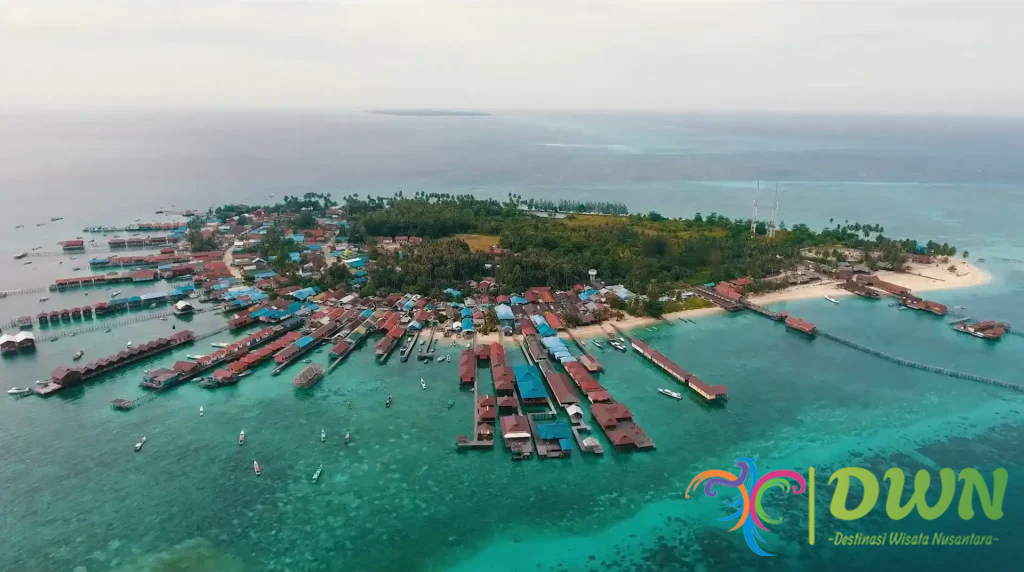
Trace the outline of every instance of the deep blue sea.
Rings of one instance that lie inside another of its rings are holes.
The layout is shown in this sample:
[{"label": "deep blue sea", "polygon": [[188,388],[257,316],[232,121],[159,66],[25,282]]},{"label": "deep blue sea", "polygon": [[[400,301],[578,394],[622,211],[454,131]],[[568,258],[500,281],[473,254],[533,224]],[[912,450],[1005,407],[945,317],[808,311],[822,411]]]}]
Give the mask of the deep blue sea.
[{"label": "deep blue sea", "polygon": [[[603,352],[600,382],[630,408],[658,445],[657,452],[512,463],[504,450],[456,454],[454,438],[470,429],[473,399],[457,389],[455,364],[375,364],[366,347],[306,395],[293,392],[288,374],[277,378],[262,370],[236,386],[212,392],[193,386],[180,387],[132,412],[118,413],[107,406],[114,397],[138,397],[140,371],[204,349],[186,348],[55,397],[0,400],[0,570],[153,571],[234,570],[452,570],[456,571],[840,570],[1015,569],[1024,503],[1021,393],[901,367],[822,339],[809,340],[754,315],[709,316],[639,335],[708,382],[729,384],[730,400],[724,408],[709,409],[693,399],[669,400],[654,392],[673,383],[632,353]],[[390,195],[397,190],[623,201],[635,210],[687,217],[697,212],[748,218],[756,179],[769,189],[780,183],[780,219],[819,228],[831,220],[883,224],[887,235],[953,243],[982,263],[995,280],[982,288],[937,292],[933,298],[975,316],[1024,324],[1024,235],[1019,222],[1024,203],[1024,120],[975,118],[503,113],[487,117],[399,117],[354,113],[217,113],[0,115],[0,289],[44,286],[70,274],[68,257],[37,257],[27,267],[12,254],[80,235],[82,227],[153,219],[156,208],[202,208],[228,202],[265,202],[270,194]],[[779,306],[852,340],[908,359],[1024,383],[1024,338],[1009,336],[993,344],[954,333],[942,320],[868,301],[845,299],[839,306],[813,299]],[[961,521],[954,507],[936,521],[887,519],[884,496],[864,519],[844,523],[829,516],[828,474],[844,465],[866,467],[880,478],[889,467],[932,471],[931,502],[938,498],[938,469],[975,467],[991,485],[994,468],[1010,471],[1001,520],[989,521],[975,499],[975,518]],[[817,469],[817,542],[807,544],[807,496],[770,492],[764,507],[778,523],[760,544],[775,557],[755,556],[717,498],[683,494],[694,475],[709,469],[733,470],[736,458],[756,456],[759,471]],[[38,352],[0,360],[3,389],[44,377],[82,347],[92,359],[162,333],[169,323],[154,321],[40,345]],[[999,538],[990,546],[831,546],[835,532],[984,534]],[[82,292],[0,298],[0,324],[16,316],[90,302]],[[220,319],[203,315],[189,328],[211,330]],[[142,434],[150,441],[139,455],[130,448]],[[308,479],[320,463],[326,472],[317,486]],[[250,468],[255,456],[264,470],[257,480]],[[355,436],[347,448],[337,437],[348,430]],[[244,449],[235,444],[242,427],[248,436]],[[395,407],[380,407],[387,394],[395,395]],[[318,441],[321,426],[332,436],[325,445]]]}]

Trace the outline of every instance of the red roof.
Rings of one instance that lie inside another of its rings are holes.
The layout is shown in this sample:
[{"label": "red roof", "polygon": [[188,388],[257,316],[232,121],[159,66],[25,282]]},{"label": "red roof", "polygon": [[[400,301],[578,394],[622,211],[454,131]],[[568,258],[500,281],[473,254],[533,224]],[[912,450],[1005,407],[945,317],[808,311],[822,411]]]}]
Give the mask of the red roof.
[{"label": "red roof", "polygon": [[509,415],[500,418],[500,423],[502,434],[526,432],[524,433],[531,433],[528,422],[526,417],[521,415]]},{"label": "red roof", "polygon": [[496,400],[494,396],[488,395],[484,395],[479,397],[478,401],[478,405],[482,407],[494,407],[496,404]]},{"label": "red roof", "polygon": [[632,420],[632,414],[626,406],[620,403],[595,403],[591,405],[591,412],[596,421],[603,427],[614,427],[620,421],[628,421]]},{"label": "red roof", "polygon": [[523,335],[537,335],[538,333],[536,329],[532,323],[528,320],[524,319],[521,323],[521,331]]},{"label": "red roof", "polygon": [[497,406],[500,408],[504,407],[517,408],[519,404],[517,399],[512,396],[502,396],[497,399]]},{"label": "red roof", "polygon": [[544,317],[547,322],[553,329],[558,330],[564,329],[564,326],[558,316],[551,312],[547,312]]},{"label": "red roof", "polygon": [[476,365],[473,351],[470,349],[465,349],[460,356],[460,381],[463,383],[473,383],[476,378]]}]

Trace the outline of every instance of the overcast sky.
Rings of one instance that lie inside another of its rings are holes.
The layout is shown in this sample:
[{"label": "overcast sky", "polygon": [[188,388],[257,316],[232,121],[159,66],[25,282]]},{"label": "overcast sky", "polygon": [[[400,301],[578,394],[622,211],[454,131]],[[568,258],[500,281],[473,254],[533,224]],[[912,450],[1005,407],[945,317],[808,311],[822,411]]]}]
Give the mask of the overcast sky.
[{"label": "overcast sky", "polygon": [[173,108],[324,108],[423,107],[472,109],[747,110],[1024,114],[1024,2],[840,2],[593,0],[232,0],[0,0],[0,111],[36,107],[55,109],[148,107]]}]

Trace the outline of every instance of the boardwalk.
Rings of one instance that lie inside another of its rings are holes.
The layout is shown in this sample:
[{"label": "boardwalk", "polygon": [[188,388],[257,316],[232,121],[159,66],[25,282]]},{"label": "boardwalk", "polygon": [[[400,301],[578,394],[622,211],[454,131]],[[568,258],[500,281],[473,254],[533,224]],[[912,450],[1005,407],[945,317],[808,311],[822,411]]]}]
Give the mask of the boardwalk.
[{"label": "boardwalk", "polygon": [[973,374],[921,363],[897,357],[843,338],[833,334],[819,330],[818,334],[825,338],[862,352],[872,355],[899,365],[960,379],[965,379],[997,386],[1024,393],[1024,385],[1013,383]]},{"label": "boardwalk", "polygon": [[18,295],[31,294],[42,293],[47,291],[50,289],[47,287],[37,287],[33,288],[26,288],[11,290],[6,290],[0,291],[0,298],[5,298],[9,296]]},{"label": "boardwalk", "polygon": [[[48,341],[96,331],[111,329],[121,326],[157,319],[170,317],[174,315],[173,309],[164,311],[137,315],[131,315],[117,319],[97,319],[89,325],[78,328],[61,329],[56,331],[50,330],[45,333],[41,333],[35,336],[37,341]],[[13,320],[6,327],[17,327],[17,323]],[[198,308],[194,312],[200,313],[207,310]],[[60,327],[55,324],[48,328]],[[34,321],[35,325],[39,323]]]}]

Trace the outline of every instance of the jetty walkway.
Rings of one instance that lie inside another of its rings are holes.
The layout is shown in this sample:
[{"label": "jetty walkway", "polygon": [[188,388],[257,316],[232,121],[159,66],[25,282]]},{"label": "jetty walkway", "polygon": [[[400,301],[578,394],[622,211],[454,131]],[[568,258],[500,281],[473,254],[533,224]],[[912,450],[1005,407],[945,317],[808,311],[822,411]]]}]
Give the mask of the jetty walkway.
[{"label": "jetty walkway", "polygon": [[[70,329],[50,330],[41,333],[35,336],[36,341],[48,341],[96,331],[110,329],[121,326],[174,316],[174,310],[166,310],[159,312],[149,313],[142,315],[131,315],[117,319],[103,319],[82,327]],[[4,326],[17,329],[18,325],[16,320],[12,320]],[[207,312],[207,309],[195,308],[195,313]],[[37,321],[33,320],[34,325],[39,325]]]},{"label": "jetty walkway", "polygon": [[33,288],[25,288],[10,290],[4,290],[0,291],[0,298],[4,298],[15,295],[31,294],[47,292],[49,287],[35,287]]},{"label": "jetty walkway", "polygon": [[979,382],[1014,390],[1020,392],[1024,392],[1024,385],[1008,382],[974,374],[953,370],[900,358],[818,329],[817,334],[825,338],[851,348],[902,366],[917,369],[951,377]]}]

